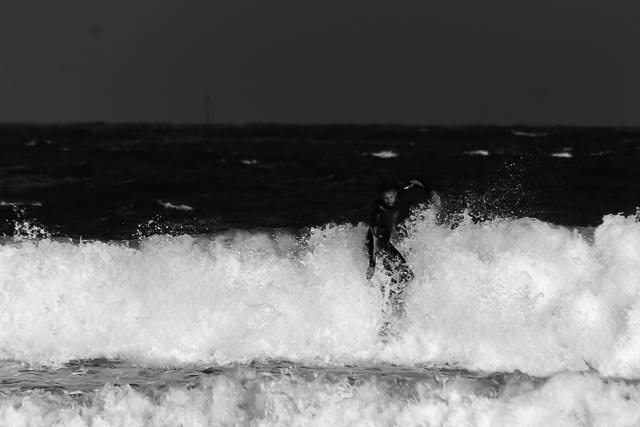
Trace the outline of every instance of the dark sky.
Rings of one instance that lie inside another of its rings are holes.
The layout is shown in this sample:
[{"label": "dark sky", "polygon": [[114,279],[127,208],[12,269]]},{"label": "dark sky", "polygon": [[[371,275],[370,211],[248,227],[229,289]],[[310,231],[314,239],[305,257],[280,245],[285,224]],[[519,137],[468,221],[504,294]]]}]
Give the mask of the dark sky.
[{"label": "dark sky", "polygon": [[179,1],[157,0],[39,0],[11,0],[0,5],[0,121],[154,121],[195,122],[204,120],[205,93],[211,96],[215,122],[269,121],[314,123],[333,122],[368,122],[442,124],[515,124],[640,125],[640,3],[581,0],[529,1],[501,0],[384,1],[372,0],[203,0]]}]

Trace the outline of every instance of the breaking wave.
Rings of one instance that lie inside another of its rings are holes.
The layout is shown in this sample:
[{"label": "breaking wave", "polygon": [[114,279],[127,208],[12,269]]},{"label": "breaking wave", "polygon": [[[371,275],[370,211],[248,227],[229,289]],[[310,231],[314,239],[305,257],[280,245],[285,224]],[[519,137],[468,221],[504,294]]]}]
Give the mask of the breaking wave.
[{"label": "breaking wave", "polygon": [[532,219],[500,220],[479,224],[467,222],[454,229],[436,224],[431,211],[418,212],[406,224],[406,236],[398,244],[417,276],[406,293],[407,316],[387,343],[378,336],[385,299],[379,289],[389,281],[380,271],[370,284],[365,278],[364,225],[328,225],[303,232],[234,230],[213,236],[152,236],[133,246],[122,242],[62,242],[44,238],[7,242],[0,246],[0,358],[54,366],[75,359],[105,357],[152,363],[192,364],[201,363],[229,364],[269,359],[291,360],[310,364],[384,363],[455,367],[481,371],[522,371],[534,375],[549,375],[560,371],[597,369],[602,375],[637,377],[640,373],[640,228],[634,217],[608,215],[590,234]]}]

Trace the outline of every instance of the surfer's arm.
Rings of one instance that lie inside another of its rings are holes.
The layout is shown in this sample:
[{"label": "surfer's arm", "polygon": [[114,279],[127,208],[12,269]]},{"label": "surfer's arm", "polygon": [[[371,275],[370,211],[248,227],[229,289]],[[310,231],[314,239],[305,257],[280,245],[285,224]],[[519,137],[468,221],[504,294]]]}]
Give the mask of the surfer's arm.
[{"label": "surfer's arm", "polygon": [[376,258],[375,260],[376,245],[377,227],[379,219],[379,207],[377,203],[376,203],[373,208],[370,219],[368,231],[367,232],[366,245],[368,257],[368,266],[367,270],[366,275],[367,280],[370,280],[373,276],[375,272]]},{"label": "surfer's arm", "polygon": [[367,234],[367,238],[366,243],[368,254],[369,261],[366,273],[366,279],[369,280],[372,278],[375,272],[375,251],[376,239],[374,234],[374,230],[370,227]]},{"label": "surfer's arm", "polygon": [[377,231],[379,219],[379,208],[378,203],[375,203],[371,213],[369,224],[369,227],[367,235],[367,246],[369,262],[369,267],[375,267],[375,251]]},{"label": "surfer's arm", "polygon": [[424,185],[421,181],[417,180],[409,180],[411,181],[400,183],[398,185],[398,191],[405,191],[410,189],[414,187],[418,187],[428,192],[432,191],[432,190]]},{"label": "surfer's arm", "polygon": [[441,199],[439,194],[433,189],[424,185],[421,181],[417,180],[411,180],[405,183],[400,183],[398,186],[398,191],[403,191],[408,190],[414,187],[418,187],[422,189],[429,194],[429,204],[434,208],[438,210],[441,208]]},{"label": "surfer's arm", "polygon": [[368,256],[369,263],[369,267],[375,267],[375,236],[373,231],[370,227],[367,234],[367,242],[366,240]]}]

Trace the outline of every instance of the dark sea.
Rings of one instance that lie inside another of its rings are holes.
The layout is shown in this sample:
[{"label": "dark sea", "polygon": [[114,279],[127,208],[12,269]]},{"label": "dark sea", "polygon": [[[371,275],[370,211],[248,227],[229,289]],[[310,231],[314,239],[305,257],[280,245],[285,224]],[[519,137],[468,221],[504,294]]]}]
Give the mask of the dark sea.
[{"label": "dark sea", "polygon": [[[615,128],[346,125],[303,126],[267,124],[242,125],[102,124],[56,125],[0,124],[0,426],[640,426],[640,226],[635,215],[640,202],[640,128]],[[428,205],[428,193],[414,189],[400,195],[402,223],[395,243],[416,275],[404,294],[406,315],[398,319],[390,315],[388,296],[393,282],[380,268],[369,282],[364,242],[370,210],[382,183],[418,179],[441,194],[442,209]],[[388,335],[379,335],[384,323],[392,323]]]}]

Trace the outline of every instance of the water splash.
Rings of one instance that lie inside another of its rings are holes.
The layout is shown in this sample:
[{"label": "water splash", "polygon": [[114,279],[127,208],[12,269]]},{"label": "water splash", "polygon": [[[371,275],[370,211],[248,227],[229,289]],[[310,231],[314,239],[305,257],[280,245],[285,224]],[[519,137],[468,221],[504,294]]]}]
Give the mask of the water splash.
[{"label": "water splash", "polygon": [[12,205],[14,218],[13,223],[13,239],[16,241],[21,241],[39,239],[49,239],[52,235],[47,229],[34,218],[30,217],[26,209],[17,205]]},{"label": "water splash", "polygon": [[417,211],[404,227],[405,238],[397,243],[417,276],[406,294],[407,319],[397,336],[384,345],[378,336],[384,302],[380,289],[365,280],[364,225],[330,225],[312,229],[302,238],[285,231],[253,232],[239,230],[203,237],[156,235],[141,239],[138,249],[117,243],[31,240],[0,246],[0,358],[56,365],[72,359],[107,357],[158,363],[233,363],[270,358],[318,363],[380,362],[460,367],[484,371],[508,371],[516,369],[534,374],[547,374],[564,370],[589,370],[589,365],[606,375],[640,376],[640,362],[636,356],[640,347],[640,265],[640,226],[633,216],[608,215],[589,239],[576,231],[531,219],[499,220],[483,223],[465,222],[455,229],[435,224],[435,211]]}]

